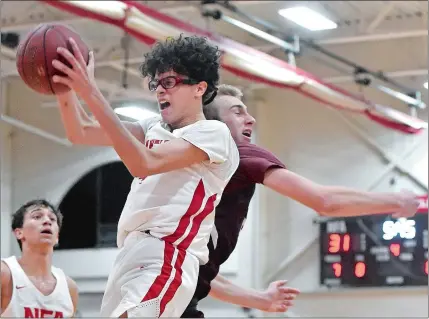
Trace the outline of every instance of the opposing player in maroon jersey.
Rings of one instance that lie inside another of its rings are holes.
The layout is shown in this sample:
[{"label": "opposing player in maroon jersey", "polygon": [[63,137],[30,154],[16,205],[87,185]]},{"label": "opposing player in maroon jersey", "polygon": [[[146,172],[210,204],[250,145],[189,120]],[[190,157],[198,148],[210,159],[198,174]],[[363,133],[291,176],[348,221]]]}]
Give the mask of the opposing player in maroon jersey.
[{"label": "opposing player in maroon jersey", "polygon": [[219,120],[227,124],[238,147],[240,155],[240,165],[224,191],[222,198],[216,210],[215,221],[215,228],[209,244],[209,262],[200,267],[198,284],[193,298],[182,317],[189,318],[201,318],[205,315],[197,309],[197,304],[209,294],[213,297],[220,300],[245,307],[258,309],[270,312],[282,312],[286,311],[299,291],[284,286],[284,282],[273,282],[266,291],[257,291],[239,287],[218,274],[220,266],[226,261],[235,248],[240,231],[246,218],[250,202],[254,193],[256,184],[262,184],[283,195],[291,198],[311,208],[321,215],[328,216],[356,216],[386,212],[396,212],[395,217],[409,217],[415,214],[419,204],[414,194],[409,192],[393,193],[371,193],[338,186],[325,186],[313,182],[286,169],[285,165],[275,156],[271,152],[251,143],[251,136],[255,120],[248,112],[246,106],[242,100],[243,93],[237,88],[229,85],[221,85],[214,101],[204,107],[205,118]]}]

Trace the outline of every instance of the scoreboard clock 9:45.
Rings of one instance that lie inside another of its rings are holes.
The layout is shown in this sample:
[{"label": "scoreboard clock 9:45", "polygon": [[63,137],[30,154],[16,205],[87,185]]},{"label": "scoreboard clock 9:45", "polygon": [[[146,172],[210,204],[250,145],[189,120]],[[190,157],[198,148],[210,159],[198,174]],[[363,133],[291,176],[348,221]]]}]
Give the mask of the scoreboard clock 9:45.
[{"label": "scoreboard clock 9:45", "polygon": [[382,214],[360,217],[323,219],[319,221],[320,227],[320,285],[332,287],[420,286],[428,286],[428,196],[420,196],[421,203],[417,214],[411,218],[393,218],[389,215]]}]

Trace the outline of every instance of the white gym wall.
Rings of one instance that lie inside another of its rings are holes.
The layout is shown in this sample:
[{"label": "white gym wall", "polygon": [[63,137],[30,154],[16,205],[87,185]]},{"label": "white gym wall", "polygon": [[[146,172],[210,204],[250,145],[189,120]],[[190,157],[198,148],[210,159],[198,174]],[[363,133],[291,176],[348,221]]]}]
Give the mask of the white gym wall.
[{"label": "white gym wall", "polygon": [[[322,184],[351,186],[364,190],[389,191],[398,191],[404,188],[410,189],[419,194],[427,194],[428,176],[428,132],[415,136],[396,133],[363,119],[350,117],[343,117],[342,113],[330,110],[297,94],[288,94],[275,90],[270,90],[269,94],[263,93],[268,104],[258,109],[258,144],[266,146],[282,159],[291,170]],[[312,223],[315,213],[302,205],[282,197],[269,190],[261,189],[260,196],[260,210],[263,220],[263,227],[260,247],[266,252],[261,273],[266,283],[276,279],[287,278],[291,286],[300,288],[303,292],[297,300],[292,312],[303,317],[310,316],[344,316],[348,314],[358,317],[374,316],[411,317],[427,316],[428,307],[427,288],[395,289],[358,289],[327,293],[319,289],[319,266],[318,225]],[[417,182],[394,170],[391,162],[383,160],[374,145],[386,156],[396,160],[398,165],[413,176]],[[389,182],[393,177],[397,182],[392,186]],[[385,103],[394,104],[392,100],[384,99]],[[421,118],[427,118],[427,112],[423,112]]]},{"label": "white gym wall", "polygon": [[[251,111],[257,119],[256,143],[274,152],[292,170],[318,182],[331,185],[337,184],[365,189],[381,191],[409,188],[421,193],[427,193],[428,177],[428,131],[418,136],[404,135],[385,129],[366,119],[339,113],[293,92],[252,86],[247,82],[239,83],[252,89]],[[319,267],[318,262],[317,225],[312,223],[316,213],[259,186],[247,222],[234,255],[222,269],[223,273],[240,285],[263,288],[272,280],[289,279],[289,285],[303,290],[292,309],[285,315],[307,317],[428,317],[428,296],[426,288],[400,289],[360,289],[331,292],[321,292],[318,285]],[[1,198],[1,257],[19,253],[19,248],[10,231],[10,214],[26,201],[36,197],[44,197],[57,204],[76,181],[96,166],[118,159],[113,149],[71,146],[67,143],[57,109],[45,103],[47,99],[32,92],[21,83],[15,72],[13,76],[2,78],[2,113],[35,127],[3,122],[0,126]],[[326,41],[326,48],[375,70],[390,72],[394,78],[418,89],[427,78],[427,22],[412,20],[383,20],[387,14],[365,6],[371,5],[363,2],[356,14],[371,27],[356,34],[346,29],[343,35],[331,35],[343,40]],[[56,251],[54,261],[78,282],[81,293],[80,312],[85,317],[97,316],[104,286],[116,249]],[[298,66],[309,72],[320,74],[329,81],[349,90],[357,90],[349,77],[330,71],[319,62],[307,57],[298,60]],[[201,305],[207,317],[244,317],[245,313],[240,309],[208,298]],[[104,79],[103,86],[108,91],[113,86],[119,87],[120,73],[112,70],[121,68],[120,63],[109,62],[97,70],[97,76]],[[90,21],[92,30],[86,37],[95,43],[116,42],[101,34],[113,34],[114,28]],[[372,90],[365,90],[365,96],[378,102],[408,112],[407,108],[400,103]],[[416,181],[394,170],[390,162],[382,160],[376,147],[415,177]],[[244,2],[245,11],[261,12],[264,19],[269,17],[262,11],[270,2]],[[101,47],[100,60],[117,59],[121,48],[112,53],[109,47]],[[36,17],[41,12],[49,13],[46,7],[33,2],[33,7],[26,9]],[[9,22],[9,30],[14,30],[14,24],[23,30],[34,20]],[[88,25],[79,18],[67,16],[70,22],[82,28]],[[139,78],[130,74],[130,86],[139,89]],[[13,66],[1,62],[2,70],[13,75]],[[140,57],[144,47],[134,42],[134,52]],[[180,18],[188,9],[166,12]],[[345,1],[338,1],[338,12],[345,12]],[[224,82],[236,83],[237,78],[224,75]],[[40,128],[49,133],[40,135],[33,127]],[[13,58],[13,54],[2,48],[2,54]],[[272,53],[284,59],[284,54],[278,51]],[[427,111],[418,114],[427,121]],[[389,182],[392,177],[397,178],[394,187]],[[270,45],[259,48],[269,52]],[[419,32],[422,28],[426,32],[423,37]],[[133,90],[133,97],[142,97]],[[423,100],[428,101],[425,89]],[[8,16],[13,17],[18,11],[14,11]],[[114,40],[120,40],[120,31]]]},{"label": "white gym wall", "polygon": [[[12,198],[11,181],[12,177],[11,156],[11,142],[12,140],[10,136],[11,130],[10,126],[0,125],[0,190],[1,199],[0,201],[1,219],[1,258],[8,257],[10,253],[11,244],[10,241],[11,239],[10,214],[12,210]],[[0,108],[3,112],[7,103],[7,96],[6,92],[8,88],[5,82],[1,87],[1,92],[2,104]]]}]

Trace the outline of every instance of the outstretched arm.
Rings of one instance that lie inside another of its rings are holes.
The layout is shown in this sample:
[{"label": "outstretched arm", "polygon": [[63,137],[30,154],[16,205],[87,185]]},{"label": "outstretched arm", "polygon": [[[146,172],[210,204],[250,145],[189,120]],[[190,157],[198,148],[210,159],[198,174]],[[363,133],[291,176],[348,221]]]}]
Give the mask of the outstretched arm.
[{"label": "outstretched arm", "polygon": [[339,216],[347,217],[350,216],[357,216],[381,213],[395,213],[394,216],[402,216],[407,217],[412,216],[416,213],[419,203],[414,194],[408,192],[396,193],[376,193],[356,190],[351,188],[336,186],[325,186],[313,182],[286,169],[279,168],[267,171],[264,178],[263,184],[273,190],[283,195],[291,198],[313,209],[321,215],[334,217]]},{"label": "outstretched arm", "polygon": [[211,287],[210,296],[219,300],[237,305],[242,307],[258,309],[267,312],[285,312],[289,307],[293,305],[292,301],[299,294],[298,290],[291,288],[285,286],[286,281],[278,281],[271,283],[266,291],[260,291],[253,289],[241,287],[233,283],[220,275],[218,275],[211,283]]}]

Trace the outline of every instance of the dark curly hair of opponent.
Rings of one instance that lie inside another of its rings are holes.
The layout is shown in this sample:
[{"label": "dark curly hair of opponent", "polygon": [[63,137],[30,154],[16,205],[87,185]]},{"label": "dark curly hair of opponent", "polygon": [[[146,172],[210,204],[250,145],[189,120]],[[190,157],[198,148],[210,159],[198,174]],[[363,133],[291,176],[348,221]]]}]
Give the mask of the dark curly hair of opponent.
[{"label": "dark curly hair of opponent", "polygon": [[145,59],[140,68],[141,74],[145,77],[154,78],[157,73],[162,73],[172,71],[199,82],[204,81],[207,83],[207,89],[203,96],[203,104],[207,104],[211,102],[216,95],[219,78],[220,59],[221,53],[217,47],[210,44],[206,38],[197,36],[185,36],[181,35],[176,38],[169,38],[162,42],[157,42],[150,52],[144,54]]}]

